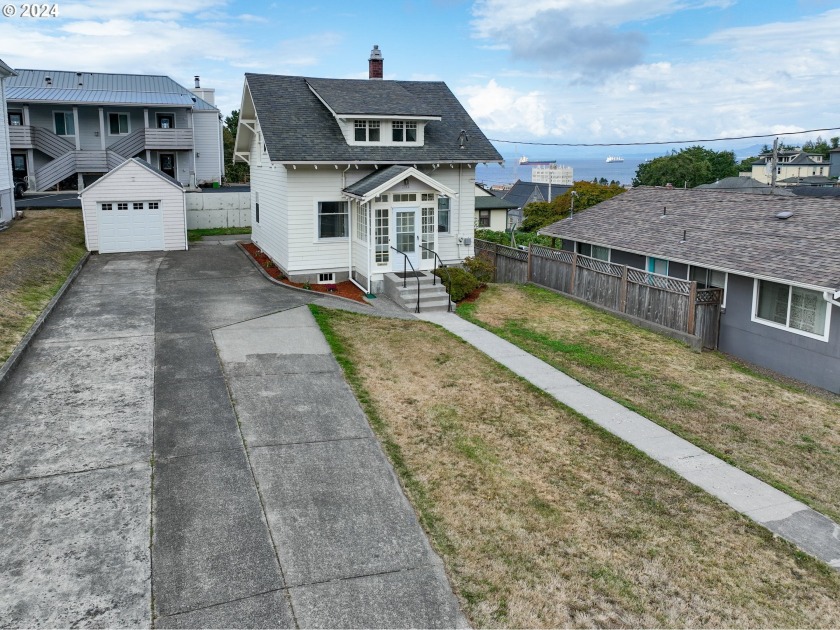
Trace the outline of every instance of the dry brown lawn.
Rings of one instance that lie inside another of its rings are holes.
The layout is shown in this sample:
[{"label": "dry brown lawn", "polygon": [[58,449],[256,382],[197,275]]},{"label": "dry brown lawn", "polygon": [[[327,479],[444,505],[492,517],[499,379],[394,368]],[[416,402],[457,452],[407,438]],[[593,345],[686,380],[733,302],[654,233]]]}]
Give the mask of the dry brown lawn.
[{"label": "dry brown lawn", "polygon": [[5,361],[40,313],[59,288],[85,251],[82,215],[80,210],[44,210],[40,211],[27,211],[24,220],[14,221],[9,229],[0,233],[0,365]]},{"label": "dry brown lawn", "polygon": [[397,321],[313,308],[342,366],[445,564],[466,613],[477,627],[802,627],[835,626],[840,618],[840,574],[793,550],[791,546],[528,385],[475,349],[438,328],[422,322]]},{"label": "dry brown lawn", "polygon": [[840,520],[840,397],[798,389],[782,381],[764,377],[715,352],[694,353],[682,344],[534,286],[493,285],[472,305],[458,311],[467,318],[480,323],[565,372],[745,470],[794,495],[833,518]]}]

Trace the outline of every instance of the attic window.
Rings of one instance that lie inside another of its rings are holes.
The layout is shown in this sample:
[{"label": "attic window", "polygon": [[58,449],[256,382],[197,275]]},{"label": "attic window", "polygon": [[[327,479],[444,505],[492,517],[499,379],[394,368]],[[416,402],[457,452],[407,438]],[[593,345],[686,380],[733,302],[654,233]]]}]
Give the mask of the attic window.
[{"label": "attic window", "polygon": [[359,142],[380,142],[380,122],[373,120],[356,120],[354,125],[355,129],[355,140]]},{"label": "attic window", "polygon": [[395,142],[415,142],[417,138],[417,123],[413,121],[392,121],[392,140]]}]

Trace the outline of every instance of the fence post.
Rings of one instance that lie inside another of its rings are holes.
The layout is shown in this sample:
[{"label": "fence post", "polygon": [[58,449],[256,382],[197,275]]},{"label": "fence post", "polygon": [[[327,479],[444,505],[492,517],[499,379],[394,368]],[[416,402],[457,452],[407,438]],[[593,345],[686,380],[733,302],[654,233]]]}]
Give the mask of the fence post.
[{"label": "fence post", "polygon": [[627,289],[628,279],[628,269],[627,265],[622,265],[622,275],[620,291],[620,300],[619,304],[620,312],[626,312]]},{"label": "fence post", "polygon": [[572,267],[570,275],[570,286],[568,290],[568,294],[575,295],[575,282],[577,266],[578,253],[574,251],[572,258]]},{"label": "fence post", "polygon": [[498,244],[493,242],[493,283],[497,283],[498,265]]},{"label": "fence post", "polygon": [[526,282],[531,282],[532,270],[532,247],[533,243],[529,243],[528,248],[527,268],[526,277]]},{"label": "fence post", "polygon": [[697,291],[697,281],[691,281],[690,290],[688,300],[688,306],[687,331],[690,334],[695,334],[695,318]]}]

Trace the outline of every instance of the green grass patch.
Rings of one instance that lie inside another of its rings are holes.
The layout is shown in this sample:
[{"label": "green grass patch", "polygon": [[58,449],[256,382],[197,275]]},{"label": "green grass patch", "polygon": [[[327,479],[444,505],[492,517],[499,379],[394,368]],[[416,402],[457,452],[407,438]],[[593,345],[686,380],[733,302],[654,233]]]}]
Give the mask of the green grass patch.
[{"label": "green grass patch", "polygon": [[233,235],[246,234],[251,234],[252,230],[250,226],[246,226],[242,227],[229,227],[215,228],[193,229],[187,232],[189,242],[193,242],[201,240],[205,236]]}]

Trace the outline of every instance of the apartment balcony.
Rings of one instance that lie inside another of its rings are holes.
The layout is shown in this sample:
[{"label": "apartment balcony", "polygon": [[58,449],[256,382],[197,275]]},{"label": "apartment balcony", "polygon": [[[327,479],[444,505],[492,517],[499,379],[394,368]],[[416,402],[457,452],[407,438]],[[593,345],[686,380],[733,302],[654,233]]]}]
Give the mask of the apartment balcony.
[{"label": "apartment balcony", "polygon": [[145,149],[150,150],[193,150],[193,128],[171,128],[167,129],[157,128],[145,128]]}]

